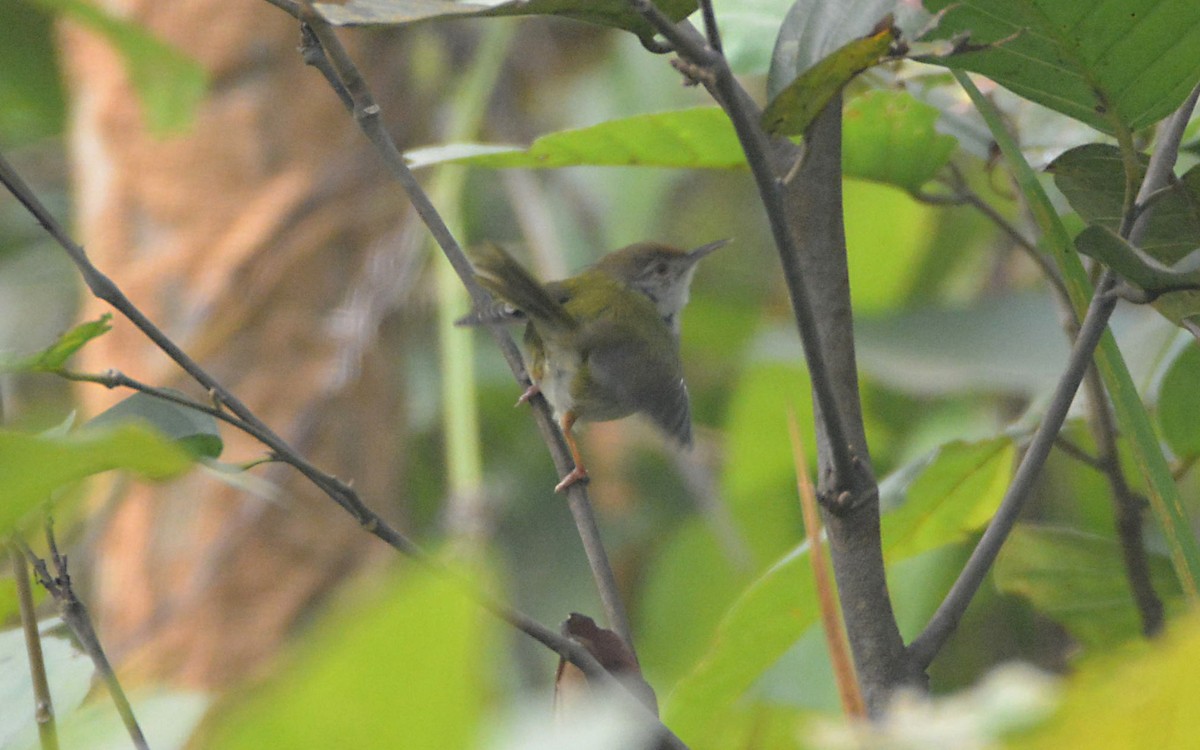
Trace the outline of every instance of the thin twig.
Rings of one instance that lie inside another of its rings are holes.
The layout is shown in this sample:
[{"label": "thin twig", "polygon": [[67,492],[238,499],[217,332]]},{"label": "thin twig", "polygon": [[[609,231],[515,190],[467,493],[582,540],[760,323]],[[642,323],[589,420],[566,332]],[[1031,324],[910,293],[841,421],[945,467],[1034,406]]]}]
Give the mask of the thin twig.
[{"label": "thin twig", "polygon": [[140,750],[148,750],[149,746],[133,712],[131,705],[96,634],[86,607],[74,592],[69,573],[67,558],[59,553],[53,532],[51,520],[46,521],[45,532],[54,570],[53,576],[49,571],[45,561],[33,555],[32,551],[26,548],[26,554],[30,556],[40,582],[57,602],[61,618],[92,662],[105,685],[134,746]]},{"label": "thin twig", "polygon": [[949,168],[951,177],[946,181],[953,192],[949,195],[937,195],[919,191],[914,195],[918,200],[931,205],[969,205],[978,211],[1013,241],[1038,267],[1060,297],[1069,301],[1069,295],[1060,273],[1047,256],[1028,238],[1010,222],[993,206],[985,200],[972,188],[959,168],[951,162]]},{"label": "thin twig", "polygon": [[721,40],[713,6],[711,0],[700,0],[699,4],[701,10],[706,36],[710,49],[719,54],[723,55],[723,50]]},{"label": "thin twig", "polygon": [[261,440],[260,436],[253,425],[215,405],[203,403],[171,389],[152,386],[132,378],[115,369],[110,369],[102,373],[87,373],[65,370],[59,370],[54,373],[63,379],[74,382],[84,382],[97,384],[109,389],[127,388],[209,415]]},{"label": "thin twig", "polygon": [[1067,456],[1100,473],[1104,473],[1106,468],[1103,460],[1092,455],[1065,436],[1060,434],[1055,439],[1055,446]]},{"label": "thin twig", "polygon": [[41,750],[58,750],[57,728],[51,695],[45,668],[45,664],[30,583],[30,572],[20,544],[14,539],[9,544],[10,559],[17,588],[19,609],[25,639],[34,699],[34,715],[38,730]]},{"label": "thin twig", "polygon": [[[412,204],[478,306],[484,307],[491,299],[475,279],[474,272],[462,249],[406,163],[402,154],[382,122],[381,111],[360,73],[330,26],[306,2],[300,18],[312,31],[311,40],[317,43],[353,104],[352,111],[355,120],[382,157],[384,164],[401,185]],[[601,540],[594,513],[584,485],[578,482],[567,490],[567,499],[605,611],[609,626],[634,650],[631,627],[611,566]],[[563,477],[574,468],[569,452],[544,398],[538,396],[530,399],[536,423],[549,449],[559,475]],[[489,331],[517,380],[524,388],[530,384],[520,353],[511,337],[500,324],[488,326]]]},{"label": "thin twig", "polygon": [[1143,634],[1149,637],[1158,635],[1164,627],[1164,609],[1162,601],[1155,591],[1150,571],[1149,560],[1142,533],[1144,511],[1149,502],[1134,492],[1128,483],[1121,463],[1117,439],[1117,430],[1099,372],[1094,365],[1088,369],[1083,386],[1088,399],[1090,416],[1089,423],[1100,452],[1099,460],[1102,472],[1109,484],[1117,532],[1128,582],[1141,622]]}]

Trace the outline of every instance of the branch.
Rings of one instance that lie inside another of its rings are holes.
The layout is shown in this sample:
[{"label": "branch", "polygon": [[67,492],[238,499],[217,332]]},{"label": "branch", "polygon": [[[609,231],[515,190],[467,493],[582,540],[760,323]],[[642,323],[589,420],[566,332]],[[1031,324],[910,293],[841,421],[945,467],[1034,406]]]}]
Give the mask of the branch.
[{"label": "branch", "polygon": [[[1112,270],[1104,270],[1072,348],[1067,368],[1060,379],[1043,420],[1033,438],[996,513],[956,581],[925,629],[909,647],[910,656],[922,669],[928,666],[957,626],[1013,527],[1064,421],[1072,401],[1089,367],[1118,299],[1112,292],[1118,280]],[[1185,127],[1200,91],[1198,87],[1162,127],[1158,146],[1152,156],[1136,199],[1124,215],[1120,235],[1136,246],[1145,230],[1153,206],[1145,203],[1170,178]]]},{"label": "branch", "polygon": [[1151,577],[1148,557],[1142,533],[1144,509],[1149,503],[1130,488],[1121,464],[1117,440],[1117,430],[1099,373],[1094,366],[1088,369],[1084,384],[1090,411],[1090,426],[1099,451],[1098,467],[1108,481],[1112,498],[1117,532],[1128,582],[1141,621],[1143,634],[1149,637],[1159,634],[1164,626],[1164,612],[1163,603],[1155,591]]},{"label": "branch", "polygon": [[667,40],[690,66],[684,73],[708,86],[728,114],[755,179],[781,259],[809,372],[818,413],[823,425],[833,471],[831,496],[822,499],[834,511],[849,509],[874,497],[877,489],[864,458],[855,455],[848,438],[847,419],[835,395],[824,346],[819,334],[819,325],[799,261],[801,254],[788,222],[781,181],[777,179],[769,156],[771,149],[767,136],[759,125],[756,107],[737,83],[723,55],[709,46],[690,26],[676,25],[649,0],[629,0],[630,5]]},{"label": "branch", "polygon": [[953,631],[995,560],[1003,543],[1012,529],[1054,444],[1084,375],[1091,363],[1094,351],[1107,327],[1107,323],[1116,304],[1116,299],[1105,293],[1115,284],[1111,273],[1106,273],[1098,286],[1073,346],[1067,368],[1060,379],[1046,413],[1023,457],[999,507],[958,578],[924,630],[909,647],[909,655],[921,669],[927,668]]},{"label": "branch", "polygon": [[[429,230],[478,307],[484,308],[492,299],[476,281],[474,271],[460,246],[406,163],[402,154],[381,121],[381,111],[360,73],[330,26],[305,2],[298,17],[313,32],[306,39],[319,46],[337,80],[335,91],[344,86],[343,101],[352,102],[351,111],[357,124],[376,148],[389,172],[401,185],[416,211]],[[633,650],[632,632],[613,572],[604,549],[586,488],[580,482],[568,488],[567,497],[609,624]],[[544,398],[539,395],[531,399],[535,421],[549,450],[559,476],[564,478],[574,467],[567,446]],[[487,328],[522,388],[527,388],[531,383],[516,344],[500,324],[492,324]]]},{"label": "branch", "polygon": [[58,750],[59,745],[52,698],[47,678],[40,636],[30,584],[30,575],[25,555],[19,542],[14,538],[9,544],[10,559],[17,590],[20,616],[25,639],[34,698],[34,715],[38,731],[41,750]]},{"label": "branch", "polygon": [[[128,318],[152,340],[166,342],[159,346],[200,384],[206,386],[241,422],[219,417],[247,432],[272,450],[276,458],[297,468],[304,476],[358,520],[366,530],[398,551],[435,569],[437,565],[429,554],[368,508],[349,485],[315,467],[268,428],[242,403],[186,355],[141,313],[116,285],[93,266],[81,247],[74,243],[23,180],[0,154],[0,180],[67,252],[89,284],[104,291],[103,299]],[[590,674],[602,672],[602,668],[585,649],[514,608],[473,590],[482,605],[493,614]],[[119,385],[134,387],[142,385],[131,379],[121,377]]]},{"label": "branch", "polygon": [[900,684],[919,686],[927,681],[909,662],[889,598],[881,548],[878,488],[871,470],[858,386],[841,195],[841,95],[835,96],[806,131],[803,150],[785,138],[769,139],[760,126],[761,110],[736,81],[726,62],[687,21],[674,26],[647,0],[628,0],[678,51],[683,59],[675,67],[706,87],[730,118],[754,176],[778,250],[812,383],[819,465],[818,495],[826,511],[826,526],[847,632],[869,714],[877,715],[886,709],[893,690]]},{"label": "branch", "polygon": [[45,561],[37,557],[26,546],[25,551],[36,571],[40,582],[58,604],[60,616],[91,661],[104,683],[135,748],[139,750],[149,750],[149,746],[133,712],[131,705],[96,634],[86,607],[74,592],[67,566],[67,558],[59,554],[52,528],[52,521],[46,520],[45,531],[54,571],[53,576],[49,571]]}]

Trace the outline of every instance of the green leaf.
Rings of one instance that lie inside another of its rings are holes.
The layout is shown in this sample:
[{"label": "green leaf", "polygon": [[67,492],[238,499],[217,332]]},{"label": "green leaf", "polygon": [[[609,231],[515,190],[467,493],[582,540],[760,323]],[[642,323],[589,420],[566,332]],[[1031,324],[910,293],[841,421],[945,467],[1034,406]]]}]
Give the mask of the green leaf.
[{"label": "green leaf", "polygon": [[[633,166],[699,169],[745,169],[745,158],[728,117],[717,107],[700,107],[612,120],[588,127],[565,130],[541,136],[528,147],[492,144],[452,144],[415,149],[405,154],[413,169],[447,163],[466,164],[487,168],[557,168],[575,166]],[[875,92],[851,101],[846,107],[845,158],[844,176],[893,184],[910,191],[919,187],[946,163],[955,139],[935,133],[936,110],[900,92]]]},{"label": "green leaf", "polygon": [[0,78],[0,133],[6,146],[15,146],[61,133],[66,109],[61,73],[57,59],[52,16],[29,3],[16,2],[6,4],[4,23],[0,24],[0,69],[5,72]]},{"label": "green leaf", "polygon": [[908,488],[904,503],[884,516],[882,528],[885,561],[905,559],[926,551],[963,540],[967,534],[984,526],[994,513],[1004,495],[1014,468],[1015,447],[1007,437],[978,443],[952,442],[939,449],[933,463]]},{"label": "green leaf", "polygon": [[428,568],[409,567],[380,599],[337,608],[323,619],[292,655],[292,659],[269,682],[213,718],[213,728],[204,747],[232,750],[269,747],[354,748],[468,748],[478,739],[482,713],[495,688],[493,676],[497,621],[486,615],[471,594],[478,575],[450,576]]},{"label": "green leaf", "polygon": [[[805,369],[791,361],[768,361],[751,361],[735,387],[724,426],[727,459],[721,479],[722,494],[729,506],[729,511],[758,570],[777,559],[795,544],[803,529],[799,505],[794,495],[796,481],[793,455],[787,438],[786,405],[795,410],[805,446],[815,446],[809,378]],[[761,348],[768,350],[776,349],[771,341],[762,341]]]},{"label": "green leaf", "polygon": [[654,685],[669,685],[689,668],[704,651],[722,614],[746,582],[746,576],[727,552],[728,541],[714,536],[711,522],[705,519],[691,519],[658,546],[656,558],[648,567],[644,584],[639,587],[638,604],[636,608],[639,658],[648,671],[647,678]]},{"label": "green leaf", "polygon": [[61,13],[103,35],[122,56],[139,99],[143,107],[150,132],[158,136],[164,136],[183,131],[190,125],[207,88],[207,74],[197,61],[155,37],[139,25],[123,19],[86,0],[32,0],[48,9]]},{"label": "green leaf", "polygon": [[1195,287],[1200,285],[1200,253],[1194,251],[1174,265],[1169,267],[1130,244],[1111,229],[1098,225],[1090,225],[1075,238],[1075,245],[1080,252],[1102,262],[1126,280],[1149,292],[1160,293],[1183,287]]},{"label": "green leaf", "polygon": [[[1200,246],[1200,167],[1193,167],[1181,180],[1175,181],[1155,199],[1147,228],[1139,249],[1146,257],[1140,258],[1121,240],[1090,228],[1075,242],[1078,249],[1089,254],[1098,253],[1098,258],[1130,281],[1147,289],[1170,288],[1172,273],[1192,271],[1195,258],[1184,260]],[[1119,230],[1124,198],[1124,173],[1119,150],[1112,146],[1092,144],[1069,150],[1047,167],[1060,191],[1066,196],[1072,207],[1087,223],[1100,225],[1111,233]],[[1200,312],[1200,293],[1193,291],[1176,291],[1159,296],[1152,304],[1166,318],[1177,324]],[[1144,174],[1148,158],[1140,156],[1136,178],[1140,180]]]},{"label": "green leaf", "polygon": [[[1148,415],[1112,333],[1105,331],[1096,353],[1096,363],[1110,395],[1122,434],[1128,438],[1132,454],[1146,482],[1151,505],[1164,531],[1176,572],[1188,597],[1193,600],[1200,597],[1200,549],[1194,537],[1176,485]],[[1037,176],[1007,130],[997,110],[965,73],[955,71],[954,76],[984,118],[992,135],[1009,165],[1034,218],[1043,233],[1043,244],[1058,267],[1073,308],[1080,319],[1085,314],[1093,291],[1086,272],[1059,216]]]},{"label": "green leaf", "polygon": [[[476,3],[453,0],[350,0],[344,4],[317,3],[313,6],[326,20],[336,25],[401,25],[440,19],[445,20],[470,17],[493,17],[539,15],[549,15],[628,30],[645,39],[652,38],[655,32],[630,6],[628,0],[507,0],[503,2]],[[696,9],[696,0],[658,0],[655,5],[674,21],[683,20]]]},{"label": "green leaf", "polygon": [[1190,458],[1200,456],[1200,404],[1200,349],[1193,345],[1184,349],[1169,367],[1162,380],[1157,407],[1157,417],[1163,436],[1174,453],[1181,458]]},{"label": "green leaf", "polygon": [[[1048,294],[1029,292],[985,299],[965,307],[934,307],[913,310],[882,318],[855,320],[859,367],[873,380],[895,390],[919,396],[978,393],[982,391],[1037,396],[1051,389],[1066,361],[1069,347],[1057,322],[1057,307]],[[1128,353],[1132,375],[1138,383],[1148,383],[1159,364],[1159,355],[1179,331],[1138,309],[1118,308],[1110,324],[1123,351]]]},{"label": "green leaf", "polygon": [[1200,671],[1194,667],[1200,660],[1200,623],[1194,615],[1173,623],[1166,636],[1151,643],[1131,644],[1108,657],[1085,662],[1070,679],[1060,707],[1055,716],[1042,728],[1006,743],[1009,750],[1060,750],[1064,748],[1119,748],[1123,750],[1155,750],[1190,747],[1200,735],[1200,714],[1192,709],[1190,697],[1200,693]]},{"label": "green leaf", "polygon": [[[93,427],[106,427],[131,423],[146,423],[162,435],[174,441],[196,458],[217,458],[223,450],[223,444],[215,418],[204,412],[142,392],[136,392],[90,420],[87,425]],[[177,395],[185,397],[181,392],[171,391]]]},{"label": "green leaf", "polygon": [[102,335],[111,329],[112,313],[105,313],[99,319],[80,324],[64,333],[50,346],[38,353],[11,365],[0,364],[0,371],[51,372],[56,372],[62,369],[68,359],[90,341]]},{"label": "green leaf", "polygon": [[123,425],[114,428],[81,431],[65,436],[40,436],[0,430],[0,487],[4,488],[5,500],[0,505],[0,534],[7,533],[26,513],[48,500],[52,492],[65,485],[91,475],[114,469],[128,470],[150,480],[164,480],[181,474],[191,466],[191,457],[173,443],[139,425]]},{"label": "green leaf", "polygon": [[[664,719],[689,745],[711,735],[738,698],[816,622],[817,612],[808,546],[804,543],[787,554],[746,589],[722,619],[708,652],[689,675],[678,683],[664,706]],[[924,462],[926,468],[906,467],[881,485],[881,494],[905,495],[904,504],[882,518],[885,559],[892,563],[959,540],[988,520],[1001,500],[1011,474],[1015,447],[1006,437],[975,444],[952,443]],[[915,474],[919,479],[907,485]]]},{"label": "green leaf", "polygon": [[856,316],[861,315],[865,318],[895,309],[908,300],[922,266],[922,261],[930,250],[938,216],[938,208],[914,200],[909,194],[886,184],[846,179],[843,183],[843,201],[846,220],[845,234],[849,260],[851,299]]},{"label": "green leaf", "polygon": [[[1123,208],[1125,176],[1119,149],[1110,145],[1090,144],[1066,151],[1046,168],[1073,209],[1089,224],[1097,224],[1115,232],[1119,230]],[[1139,249],[1166,266],[1174,265],[1200,246],[1200,168],[1193,168],[1181,180],[1172,182],[1166,191],[1155,198],[1148,226]],[[1142,181],[1149,158],[1140,154],[1135,180]]]},{"label": "green leaf", "polygon": [[472,145],[444,146],[417,150],[405,154],[414,168],[440,163],[463,163],[492,168],[550,168],[581,165],[602,166],[643,166],[724,169],[745,167],[745,160],[735,133],[725,114],[718,107],[704,107],[631,117],[602,123],[590,127],[560,131],[537,138],[529,148]]},{"label": "green leaf", "polygon": [[846,175],[895,185],[914,193],[944,167],[957,144],[955,137],[936,132],[935,124],[940,114],[937,109],[901,91],[871,90],[849,101],[845,107],[843,123],[843,168]]},{"label": "green leaf", "polygon": [[[997,559],[994,570],[995,581],[1000,591],[1025,597],[1039,610],[1062,625],[1083,645],[1090,648],[1106,647],[1141,635],[1140,620],[1133,601],[1119,543],[1113,539],[1069,529],[1020,524],[1011,533]],[[1150,562],[1153,584],[1160,596],[1179,602],[1180,590],[1169,561],[1162,556],[1152,556]]]},{"label": "green leaf", "polygon": [[898,30],[892,25],[890,17],[868,36],[851,41],[803,72],[773,98],[764,111],[761,120],[764,130],[775,135],[802,135],[814,119],[846,84],[861,72],[887,59],[898,36]]},{"label": "green leaf", "polygon": [[932,12],[947,10],[934,34],[943,39],[969,32],[971,45],[987,45],[983,49],[922,61],[981,73],[1019,95],[1074,118],[1109,134],[1148,127],[1175,110],[1200,77],[1200,4],[1190,0],[1121,0],[1117,2],[1092,2],[1084,0],[967,0],[927,0],[925,6]]},{"label": "green leaf", "polygon": [[768,101],[775,98],[798,77],[847,44],[872,35],[877,24],[890,14],[903,11],[903,4],[893,0],[843,0],[834,4],[823,0],[795,0],[780,26],[773,51],[767,84]]}]

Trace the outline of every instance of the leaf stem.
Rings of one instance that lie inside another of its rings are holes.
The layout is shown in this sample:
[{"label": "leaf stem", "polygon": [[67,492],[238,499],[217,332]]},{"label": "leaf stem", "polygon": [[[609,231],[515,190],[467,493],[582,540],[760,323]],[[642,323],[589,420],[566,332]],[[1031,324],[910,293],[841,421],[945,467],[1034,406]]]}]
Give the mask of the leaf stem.
[{"label": "leaf stem", "polygon": [[25,639],[34,698],[34,713],[38,731],[41,750],[58,750],[59,745],[53,703],[49,687],[30,583],[30,571],[20,545],[15,538],[8,543],[10,559],[17,590],[20,616]]}]

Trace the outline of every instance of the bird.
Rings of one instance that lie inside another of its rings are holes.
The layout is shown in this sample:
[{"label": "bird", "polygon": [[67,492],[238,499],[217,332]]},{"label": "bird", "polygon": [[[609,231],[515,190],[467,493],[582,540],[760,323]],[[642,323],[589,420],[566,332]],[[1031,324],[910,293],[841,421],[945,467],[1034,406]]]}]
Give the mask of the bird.
[{"label": "bird", "polygon": [[681,316],[699,260],[729,242],[727,238],[687,251],[657,242],[641,242],[613,251],[573,277],[543,284],[537,280],[501,246],[488,242],[473,249],[471,254],[478,281],[495,298],[458,321],[460,325],[526,321],[525,341],[532,384],[520,397],[518,405],[541,393],[550,405],[571,453],[574,467],[554,488],[559,493],[588,476],[573,430],[576,421],[607,421],[643,413],[668,437],[681,447],[692,446],[690,407],[679,348]]}]

